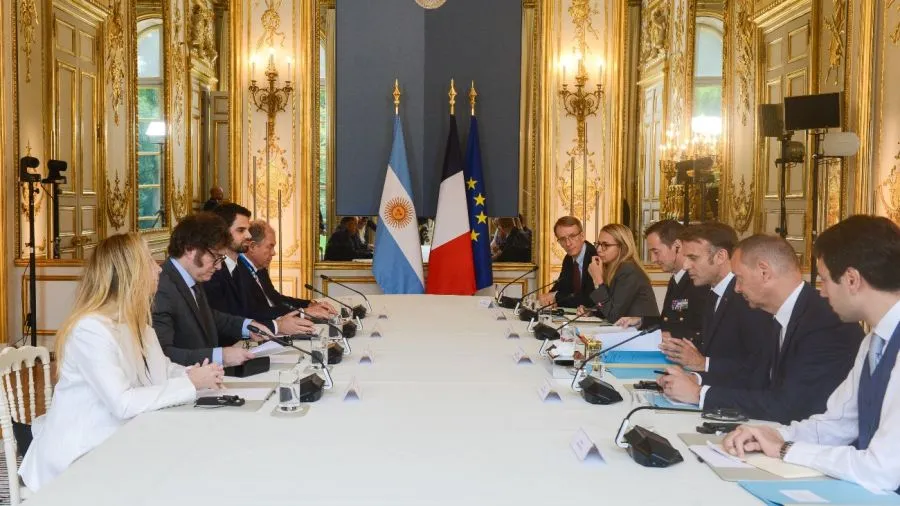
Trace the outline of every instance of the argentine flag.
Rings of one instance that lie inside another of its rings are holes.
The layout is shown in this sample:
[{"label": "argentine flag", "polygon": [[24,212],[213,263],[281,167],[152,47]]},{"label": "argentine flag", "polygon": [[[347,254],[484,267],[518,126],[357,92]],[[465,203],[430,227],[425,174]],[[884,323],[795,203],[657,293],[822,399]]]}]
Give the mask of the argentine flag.
[{"label": "argentine flag", "polygon": [[393,143],[387,168],[379,211],[379,220],[376,232],[373,266],[374,277],[385,294],[420,294],[424,292],[424,280],[422,262],[422,253],[419,238],[417,216],[413,205],[410,177],[402,128],[399,114],[394,115]]}]

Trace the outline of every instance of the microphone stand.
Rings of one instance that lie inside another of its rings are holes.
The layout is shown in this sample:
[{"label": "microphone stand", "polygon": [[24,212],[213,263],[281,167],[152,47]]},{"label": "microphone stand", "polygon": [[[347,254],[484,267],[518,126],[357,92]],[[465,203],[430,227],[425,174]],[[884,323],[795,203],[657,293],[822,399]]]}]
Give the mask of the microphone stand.
[{"label": "microphone stand", "polygon": [[[554,280],[529,292],[525,293],[519,300],[516,304],[514,311],[514,315],[519,315],[521,310],[522,310],[521,305],[526,298],[531,295],[535,293],[556,283],[556,281]],[[556,302],[549,304],[550,306]]]},{"label": "microphone stand", "polygon": [[369,311],[373,311],[372,305],[366,295],[359,291],[326,275],[320,273],[320,278],[329,282],[334,283],[351,291],[361,296],[365,301]]},{"label": "microphone stand", "polygon": [[347,308],[355,319],[356,318],[359,329],[364,329],[360,320],[366,316],[366,308],[360,305],[353,307],[350,306],[344,302],[328,295],[312,286],[312,285],[308,283],[303,286],[309,290],[325,297]]},{"label": "microphone stand", "polygon": [[323,388],[327,390],[333,388],[333,380],[327,366],[319,356],[296,346],[289,342],[273,335],[254,325],[249,325],[247,329],[262,336],[268,341],[274,342],[284,347],[289,347],[309,356],[321,366],[325,376],[325,384]]},{"label": "microphone stand", "polygon": [[19,184],[27,184],[28,200],[29,236],[30,242],[25,245],[30,247],[29,262],[29,311],[26,315],[24,322],[29,333],[32,346],[37,346],[37,313],[36,290],[36,248],[35,225],[35,212],[34,205],[35,195],[39,190],[34,187],[40,180],[40,174],[32,173],[27,170],[39,167],[39,161],[36,157],[26,156],[19,160]]},{"label": "microphone stand", "polygon": [[629,421],[631,416],[638,411],[647,410],[661,411],[680,412],[693,413],[697,415],[698,411],[694,409],[666,407],[646,406],[640,406],[630,411],[622,421],[615,437],[615,444],[621,448],[627,448],[631,445],[622,441],[622,437],[629,426]]},{"label": "microphone stand", "polygon": [[515,278],[506,284],[495,297],[497,303],[501,308],[511,309],[516,308],[523,298],[504,297],[503,292],[512,284],[520,280],[526,276],[536,271],[538,267],[533,267],[533,268]]},{"label": "microphone stand", "polygon": [[786,238],[787,234],[786,190],[786,185],[788,157],[788,145],[793,135],[793,131],[787,131],[780,137],[781,157],[775,161],[776,165],[780,165],[779,202],[780,200],[780,212],[779,227],[775,230],[782,238]]},{"label": "microphone stand", "polygon": [[571,385],[572,390],[579,391],[575,386],[580,373],[584,370],[585,365],[598,356],[613,350],[639,337],[656,331],[660,329],[661,325],[653,325],[624,340],[617,344],[605,349],[602,349],[584,359],[579,367],[576,370]]}]

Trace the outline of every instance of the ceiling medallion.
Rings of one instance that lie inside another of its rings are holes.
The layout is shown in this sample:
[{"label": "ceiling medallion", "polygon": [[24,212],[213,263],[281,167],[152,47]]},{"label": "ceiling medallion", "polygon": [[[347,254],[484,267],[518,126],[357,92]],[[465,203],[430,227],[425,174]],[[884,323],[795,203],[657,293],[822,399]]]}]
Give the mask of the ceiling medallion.
[{"label": "ceiling medallion", "polygon": [[447,0],[415,0],[417,4],[426,9],[435,9],[441,7]]}]

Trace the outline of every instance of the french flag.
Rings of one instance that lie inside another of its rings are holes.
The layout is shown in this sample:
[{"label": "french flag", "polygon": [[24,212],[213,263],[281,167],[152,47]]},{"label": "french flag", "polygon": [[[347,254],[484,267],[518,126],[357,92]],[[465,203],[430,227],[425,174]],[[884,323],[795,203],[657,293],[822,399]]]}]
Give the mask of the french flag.
[{"label": "french flag", "polygon": [[429,270],[426,283],[426,293],[431,294],[462,295],[472,295],[476,292],[472,247],[472,235],[469,223],[462,158],[455,115],[450,114],[450,130],[445,155],[432,243],[429,259]]}]

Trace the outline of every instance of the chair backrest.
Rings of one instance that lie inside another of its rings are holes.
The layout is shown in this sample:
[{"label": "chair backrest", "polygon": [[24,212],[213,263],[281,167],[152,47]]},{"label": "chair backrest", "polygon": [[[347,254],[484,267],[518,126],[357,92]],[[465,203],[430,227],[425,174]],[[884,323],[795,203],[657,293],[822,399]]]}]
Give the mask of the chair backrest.
[{"label": "chair backrest", "polygon": [[[0,389],[0,429],[2,429],[4,452],[9,482],[11,506],[19,505],[21,498],[21,493],[17,471],[17,447],[12,424],[13,419],[23,424],[31,423],[37,415],[34,375],[33,371],[37,360],[40,360],[43,369],[44,401],[45,412],[49,409],[52,389],[50,374],[50,356],[48,350],[42,347],[23,346],[19,348],[8,347],[0,351],[0,375],[3,385]],[[27,376],[29,409],[26,416],[25,398],[23,394],[23,381],[21,372],[24,366],[27,370]],[[15,393],[13,389],[13,381],[15,385]]]}]

